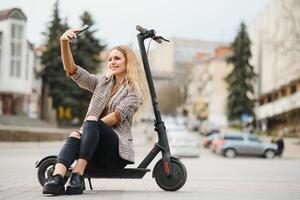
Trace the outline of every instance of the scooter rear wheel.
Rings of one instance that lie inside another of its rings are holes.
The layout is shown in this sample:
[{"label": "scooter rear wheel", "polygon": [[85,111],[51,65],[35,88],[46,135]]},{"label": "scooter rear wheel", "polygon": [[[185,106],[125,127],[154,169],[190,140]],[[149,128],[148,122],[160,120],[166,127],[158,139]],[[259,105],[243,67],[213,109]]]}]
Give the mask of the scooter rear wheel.
[{"label": "scooter rear wheel", "polygon": [[171,176],[167,176],[165,173],[162,160],[160,160],[156,167],[154,176],[155,176],[156,183],[157,183],[160,188],[166,191],[176,191],[180,189],[185,183],[187,178],[187,172],[185,167],[183,164],[183,163],[176,159],[172,159],[170,160],[171,164],[171,168],[173,172],[173,175]]}]

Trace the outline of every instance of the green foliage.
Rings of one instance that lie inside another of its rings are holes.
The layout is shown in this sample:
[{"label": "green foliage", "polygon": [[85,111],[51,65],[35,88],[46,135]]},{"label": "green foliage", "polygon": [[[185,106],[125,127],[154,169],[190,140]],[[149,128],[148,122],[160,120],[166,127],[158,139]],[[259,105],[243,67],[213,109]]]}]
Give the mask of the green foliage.
[{"label": "green foliage", "polygon": [[[69,91],[69,87],[71,86],[68,82],[64,72],[63,67],[61,60],[60,53],[60,43],[59,41],[60,37],[67,28],[66,25],[63,25],[59,16],[58,1],[57,1],[54,6],[53,18],[50,22],[48,27],[48,31],[44,34],[47,39],[45,47],[46,47],[46,50],[41,57],[42,63],[45,67],[41,74],[43,83],[49,85],[50,90],[48,95],[50,95],[53,99],[53,107],[56,108],[61,105],[64,105],[64,96],[66,95],[65,91]],[[61,89],[65,89],[62,92]]]},{"label": "green foliage", "polygon": [[250,48],[251,42],[246,31],[246,27],[244,23],[242,23],[240,29],[240,30],[231,46],[233,50],[233,56],[229,57],[227,61],[233,64],[234,67],[231,73],[225,79],[229,86],[229,93],[227,101],[227,115],[230,120],[239,120],[242,114],[247,114],[254,117],[254,102],[251,98],[254,92],[253,86],[255,79],[256,75],[253,66],[249,65],[249,60],[251,57],[251,52]]},{"label": "green foliage", "polygon": [[[41,74],[43,83],[49,85],[49,96],[51,96],[53,100],[53,108],[57,109],[62,106],[65,107],[71,107],[73,112],[73,117],[78,117],[83,120],[91,95],[90,93],[82,89],[67,76],[66,76],[61,59],[60,46],[60,37],[68,28],[67,24],[62,24],[59,14],[58,5],[58,0],[54,6],[53,18],[50,22],[46,33],[44,33],[47,39],[45,46],[46,50],[41,57],[42,63],[45,67]],[[71,45],[74,59],[76,64],[83,67],[92,73],[96,72],[97,67],[99,67],[100,59],[99,60],[100,53],[104,48],[104,46],[100,45],[100,41],[94,37],[95,31],[86,31],[79,36]],[[93,20],[89,13],[86,12],[81,16],[82,24],[86,24],[93,25]]]}]

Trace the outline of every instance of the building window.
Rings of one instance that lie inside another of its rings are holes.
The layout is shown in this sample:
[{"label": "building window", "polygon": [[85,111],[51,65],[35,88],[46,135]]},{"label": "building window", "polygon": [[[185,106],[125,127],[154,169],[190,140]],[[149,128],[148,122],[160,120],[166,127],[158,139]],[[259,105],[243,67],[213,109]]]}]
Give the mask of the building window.
[{"label": "building window", "polygon": [[11,29],[11,38],[14,39],[15,38],[16,26],[15,24],[12,24]]},{"label": "building window", "polygon": [[278,97],[278,92],[276,90],[273,94],[273,96],[272,100],[275,101],[277,100],[279,96]]},{"label": "building window", "polygon": [[11,61],[10,72],[10,76],[15,77],[21,77],[21,68],[22,50],[23,32],[23,25],[13,24],[11,26]]},{"label": "building window", "polygon": [[24,21],[27,19],[25,17],[20,11],[16,10],[14,11],[10,14],[10,18],[11,18]]},{"label": "building window", "polygon": [[296,84],[293,84],[291,87],[291,94],[295,93],[297,91],[297,87]]},{"label": "building window", "polygon": [[12,24],[11,29],[11,38],[14,39],[22,39],[23,37],[23,27],[22,25]]},{"label": "building window", "polygon": [[27,51],[26,56],[26,68],[25,75],[25,79],[28,80],[28,76],[29,70],[28,71],[29,65],[29,51]]},{"label": "building window", "polygon": [[259,101],[259,105],[263,105],[265,101],[264,102],[265,99],[264,98],[260,98]]},{"label": "building window", "polygon": [[1,63],[2,65],[2,32],[0,32],[0,77],[1,75],[1,71],[2,69],[1,70],[2,66]]},{"label": "building window", "polygon": [[272,102],[272,95],[270,93],[267,97],[267,101],[268,103]]},{"label": "building window", "polygon": [[281,96],[284,97],[288,94],[287,93],[286,88],[282,88],[281,91]]}]

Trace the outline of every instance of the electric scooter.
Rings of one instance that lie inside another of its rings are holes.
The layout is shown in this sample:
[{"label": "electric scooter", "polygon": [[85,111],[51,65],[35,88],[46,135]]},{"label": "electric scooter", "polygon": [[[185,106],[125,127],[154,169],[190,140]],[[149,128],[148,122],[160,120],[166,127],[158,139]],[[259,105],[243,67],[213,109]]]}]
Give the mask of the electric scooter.
[{"label": "electric scooter", "polygon": [[[158,141],[137,168],[111,169],[99,169],[87,168],[85,171],[83,176],[88,179],[90,189],[93,190],[91,182],[91,178],[105,178],[128,179],[142,179],[146,173],[152,171],[147,168],[153,159],[161,152],[162,157],[155,165],[152,172],[152,176],[160,188],[166,191],[177,191],[185,184],[187,177],[187,172],[185,166],[178,158],[171,155],[166,130],[165,125],[161,117],[157,98],[154,86],[150,68],[144,43],[146,39],[150,39],[160,43],[169,41],[164,38],[156,35],[155,30],[148,30],[138,25],[135,28],[140,32],[137,37],[141,56],[148,84],[155,116],[154,123],[155,128],[154,129],[158,135]],[[39,161],[36,162],[36,168],[38,168],[37,174],[39,183],[43,186],[48,179],[50,179],[53,173],[57,156],[54,155],[45,157]],[[71,167],[66,174],[64,178],[65,182],[67,181],[73,168]]]}]

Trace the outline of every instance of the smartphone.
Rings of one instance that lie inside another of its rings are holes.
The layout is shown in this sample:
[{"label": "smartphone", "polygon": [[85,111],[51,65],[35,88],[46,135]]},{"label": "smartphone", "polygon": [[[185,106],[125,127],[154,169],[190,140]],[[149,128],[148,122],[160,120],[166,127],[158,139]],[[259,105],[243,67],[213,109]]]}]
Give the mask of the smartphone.
[{"label": "smartphone", "polygon": [[85,24],[85,25],[81,27],[79,31],[74,34],[78,35],[83,32],[87,30],[90,26]]}]

